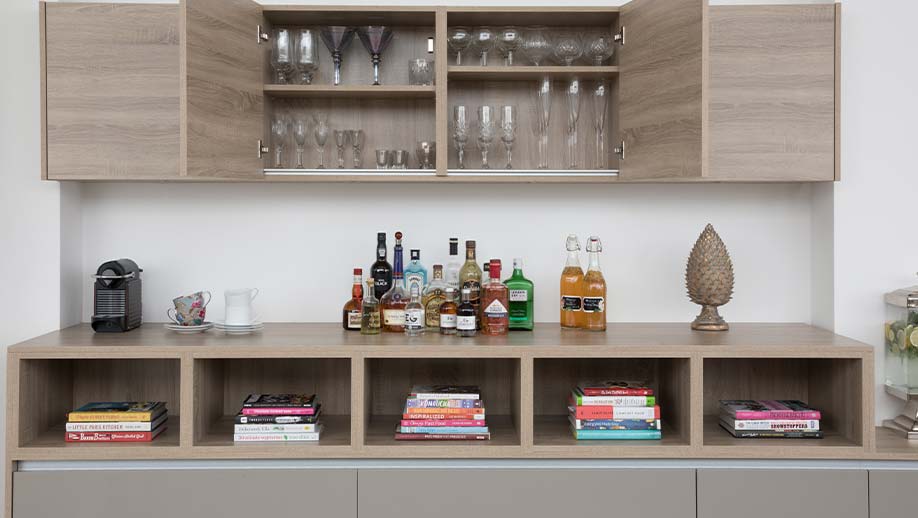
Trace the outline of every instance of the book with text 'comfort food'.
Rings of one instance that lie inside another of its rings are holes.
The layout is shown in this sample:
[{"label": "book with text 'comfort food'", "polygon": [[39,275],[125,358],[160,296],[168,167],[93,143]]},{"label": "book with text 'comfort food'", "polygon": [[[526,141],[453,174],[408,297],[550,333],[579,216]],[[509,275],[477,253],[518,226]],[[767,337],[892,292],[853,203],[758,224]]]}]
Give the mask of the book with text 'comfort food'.
[{"label": "book with text 'comfort food'", "polygon": [[68,414],[68,421],[73,422],[142,422],[151,421],[165,410],[165,402],[90,402]]},{"label": "book with text 'comfort food'", "polygon": [[650,396],[654,395],[653,390],[647,387],[645,383],[632,381],[604,380],[602,381],[586,381],[578,383],[577,387],[585,396]]}]

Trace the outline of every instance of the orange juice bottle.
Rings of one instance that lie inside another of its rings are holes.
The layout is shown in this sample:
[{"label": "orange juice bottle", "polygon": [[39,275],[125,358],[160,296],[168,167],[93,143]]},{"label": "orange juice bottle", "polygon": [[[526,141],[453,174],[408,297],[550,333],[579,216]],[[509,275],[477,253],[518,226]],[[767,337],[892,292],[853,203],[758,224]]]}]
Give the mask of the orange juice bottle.
[{"label": "orange juice bottle", "polygon": [[592,331],[606,331],[606,303],[607,287],[599,263],[599,254],[602,250],[601,240],[595,236],[591,236],[588,243],[587,250],[589,254],[589,264],[587,272],[583,278],[582,302],[583,328]]},{"label": "orange juice bottle", "polygon": [[580,262],[580,243],[576,235],[569,235],[566,244],[568,255],[566,264],[561,276],[560,285],[560,323],[562,328],[582,328],[584,323],[582,310],[583,294],[583,284],[584,274]]}]

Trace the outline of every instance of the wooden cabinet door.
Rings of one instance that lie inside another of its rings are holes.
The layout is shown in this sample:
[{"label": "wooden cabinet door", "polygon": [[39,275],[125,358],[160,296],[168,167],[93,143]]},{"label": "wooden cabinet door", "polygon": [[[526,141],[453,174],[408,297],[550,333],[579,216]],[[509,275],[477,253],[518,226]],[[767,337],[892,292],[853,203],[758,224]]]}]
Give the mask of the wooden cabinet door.
[{"label": "wooden cabinet door", "polygon": [[250,0],[183,0],[180,5],[182,26],[181,91],[182,124],[181,155],[181,169],[185,175],[192,177],[229,178],[245,179],[263,177],[263,161],[259,156],[259,140],[264,138],[263,68],[269,43],[259,43],[257,28],[263,23],[261,6]]},{"label": "wooden cabinet door", "polygon": [[173,5],[114,4],[107,3],[42,3],[40,14],[42,61],[42,177],[54,180],[158,180],[179,176],[179,66],[178,9]]},{"label": "wooden cabinet door", "polygon": [[621,178],[630,180],[691,178],[704,176],[703,121],[706,110],[703,93],[705,81],[704,64],[707,43],[706,16],[708,0],[633,0],[621,8],[620,21],[625,30],[625,40],[620,52],[619,124],[624,144],[624,158],[620,163]]}]

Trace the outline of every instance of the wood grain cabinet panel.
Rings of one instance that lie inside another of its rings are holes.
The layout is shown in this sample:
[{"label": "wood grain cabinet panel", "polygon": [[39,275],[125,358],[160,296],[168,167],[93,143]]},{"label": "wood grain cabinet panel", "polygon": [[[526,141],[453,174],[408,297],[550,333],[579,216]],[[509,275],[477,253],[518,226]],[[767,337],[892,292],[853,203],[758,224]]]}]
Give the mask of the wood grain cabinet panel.
[{"label": "wood grain cabinet panel", "polygon": [[806,518],[821,517],[844,518],[868,518],[868,476],[865,470],[806,470],[732,469],[699,469],[697,473],[697,518],[732,518],[740,515],[746,518]]},{"label": "wood grain cabinet panel", "polygon": [[901,470],[881,470],[869,472],[870,518],[901,518],[914,515],[916,506],[915,491],[918,486],[918,472]]},{"label": "wood grain cabinet panel", "polygon": [[695,472],[689,469],[630,469],[626,471],[605,469],[396,469],[392,470],[360,470],[358,514],[362,518],[403,518],[407,516],[436,516],[440,518],[466,518],[471,514],[494,517],[555,518],[562,516],[608,516],[612,507],[615,515],[636,517],[695,518]]}]

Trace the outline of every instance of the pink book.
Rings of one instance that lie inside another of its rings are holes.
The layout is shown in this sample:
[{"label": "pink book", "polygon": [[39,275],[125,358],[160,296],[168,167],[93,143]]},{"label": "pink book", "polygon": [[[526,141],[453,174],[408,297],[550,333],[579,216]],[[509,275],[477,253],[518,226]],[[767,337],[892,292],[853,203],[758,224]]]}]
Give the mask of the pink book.
[{"label": "pink book", "polygon": [[724,413],[738,420],[763,420],[784,419],[807,420],[821,420],[821,412],[798,400],[723,400],[719,403]]},{"label": "pink book", "polygon": [[315,412],[315,408],[289,407],[276,407],[272,408],[243,408],[241,412],[244,415],[252,416],[269,415],[313,415]]},{"label": "pink book", "polygon": [[453,427],[476,427],[485,426],[483,420],[441,419],[404,419],[400,421],[401,426],[406,427],[434,427],[438,426]]}]

